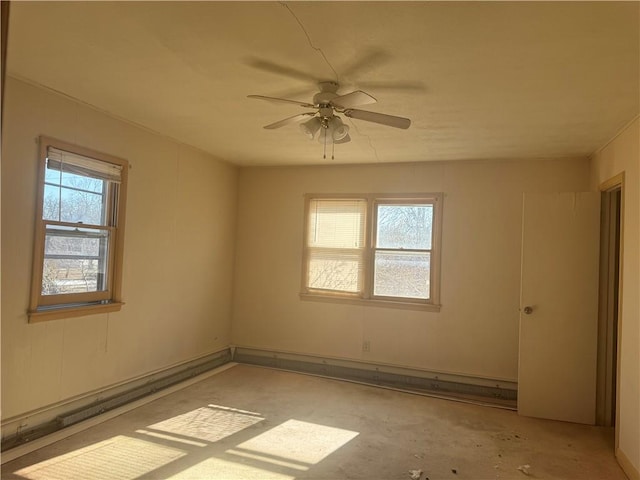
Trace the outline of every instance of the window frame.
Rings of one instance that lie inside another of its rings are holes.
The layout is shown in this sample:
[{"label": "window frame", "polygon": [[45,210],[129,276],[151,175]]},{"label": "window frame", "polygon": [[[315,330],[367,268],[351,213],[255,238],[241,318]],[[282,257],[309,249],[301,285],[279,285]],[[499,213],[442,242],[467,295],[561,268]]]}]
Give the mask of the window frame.
[{"label": "window frame", "polygon": [[[118,311],[123,304],[121,296],[123,255],[127,186],[129,164],[126,160],[50,137],[40,136],[39,144],[37,198],[33,250],[30,303],[28,313],[29,323]],[[102,191],[105,220],[104,225],[84,224],[80,222],[71,222],[43,218],[45,189],[48,183],[46,179],[46,166],[49,147],[69,153],[121,167],[119,183],[109,182],[107,192]],[[85,292],[42,295],[42,287],[47,227],[78,227],[84,225],[85,230],[108,231],[108,251],[106,258],[105,274],[107,278],[105,289],[94,292]]]},{"label": "window frame", "polygon": [[[411,193],[407,194],[305,194],[304,198],[302,271],[300,299],[333,302],[341,302],[373,306],[380,306],[438,312],[441,308],[440,299],[441,239],[443,193]],[[386,205],[395,204],[402,205],[421,204],[433,205],[432,233],[430,263],[430,299],[374,295],[374,284],[377,223],[377,208],[379,204]],[[362,285],[362,292],[354,293],[313,289],[306,286],[310,259],[308,242],[310,214],[310,205],[313,200],[352,200],[361,199],[366,200],[365,227],[365,246]]]}]

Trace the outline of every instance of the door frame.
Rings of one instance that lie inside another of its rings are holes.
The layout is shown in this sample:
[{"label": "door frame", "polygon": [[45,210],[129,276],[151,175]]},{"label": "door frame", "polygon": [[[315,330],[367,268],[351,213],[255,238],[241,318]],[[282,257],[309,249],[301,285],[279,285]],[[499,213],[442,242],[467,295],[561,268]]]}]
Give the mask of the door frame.
[{"label": "door frame", "polygon": [[[608,385],[607,378],[611,376],[611,369],[615,361],[615,390],[611,393],[615,394],[615,418],[614,422],[615,438],[615,452],[619,446],[619,391],[621,327],[623,299],[624,232],[625,190],[625,173],[623,172],[598,185],[602,200],[600,269],[599,291],[598,328],[598,364],[596,410],[596,421],[598,425],[610,426],[610,409],[612,405],[607,393]],[[612,290],[610,270],[612,266],[610,253],[614,247],[611,243],[611,236],[614,226],[611,209],[612,204],[615,200],[614,195],[620,190],[619,221],[619,234],[618,279],[617,298],[611,298]],[[607,340],[607,332],[613,325],[617,326],[614,349]],[[618,305],[615,317],[610,307],[613,300]],[[615,358],[611,358],[613,349],[616,353]]]}]

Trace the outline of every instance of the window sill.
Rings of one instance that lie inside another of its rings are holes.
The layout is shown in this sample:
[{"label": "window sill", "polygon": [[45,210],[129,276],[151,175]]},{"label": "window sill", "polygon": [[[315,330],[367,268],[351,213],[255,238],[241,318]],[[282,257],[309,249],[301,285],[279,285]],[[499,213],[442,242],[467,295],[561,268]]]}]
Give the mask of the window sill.
[{"label": "window sill", "polygon": [[353,297],[324,295],[309,293],[299,293],[301,300],[308,301],[314,301],[332,303],[337,303],[357,305],[372,307],[387,308],[401,309],[422,311],[435,312],[440,312],[441,305],[422,303],[396,301],[373,299],[365,299]]},{"label": "window sill", "polygon": [[35,323],[45,321],[84,316],[114,312],[119,311],[124,303],[122,302],[114,302],[106,304],[76,305],[45,308],[41,308],[34,310],[28,311],[29,323]]}]

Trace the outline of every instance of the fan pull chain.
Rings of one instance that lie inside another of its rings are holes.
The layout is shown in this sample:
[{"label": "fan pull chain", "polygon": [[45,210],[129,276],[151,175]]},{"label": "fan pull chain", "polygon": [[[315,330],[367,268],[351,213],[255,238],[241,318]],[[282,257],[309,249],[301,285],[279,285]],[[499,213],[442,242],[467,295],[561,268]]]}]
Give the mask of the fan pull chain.
[{"label": "fan pull chain", "polygon": [[324,128],[323,131],[324,135],[323,148],[323,159],[326,159],[326,128]]},{"label": "fan pull chain", "polygon": [[332,154],[331,159],[334,160],[334,158],[335,144],[336,143],[332,142]]}]

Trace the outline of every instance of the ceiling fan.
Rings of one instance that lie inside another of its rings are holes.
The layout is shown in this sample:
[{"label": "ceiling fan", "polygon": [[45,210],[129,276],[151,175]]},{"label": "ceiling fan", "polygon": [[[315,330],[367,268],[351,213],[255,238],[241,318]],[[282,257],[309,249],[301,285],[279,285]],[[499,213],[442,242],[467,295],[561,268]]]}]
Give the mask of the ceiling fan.
[{"label": "ceiling fan", "polygon": [[338,82],[328,81],[319,82],[320,92],[315,94],[311,103],[302,102],[295,100],[257,95],[249,95],[248,97],[272,102],[293,104],[314,110],[289,117],[274,123],[265,126],[264,129],[275,129],[291,123],[298,122],[307,119],[300,127],[302,131],[309,139],[313,139],[318,132],[318,142],[325,144],[337,144],[350,142],[349,126],[344,124],[341,119],[336,113],[340,113],[347,117],[376,123],[397,128],[408,129],[411,123],[410,119],[391,115],[356,109],[352,107],[375,103],[376,99],[370,95],[359,90],[343,95],[336,94],[339,87]]}]

